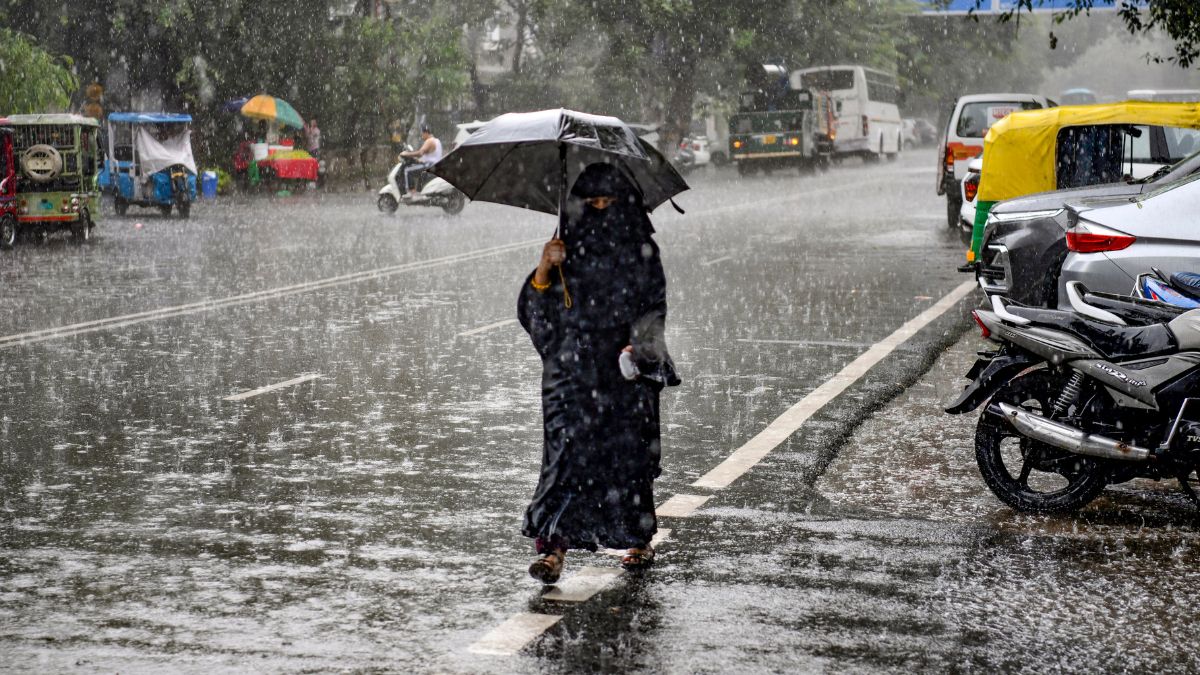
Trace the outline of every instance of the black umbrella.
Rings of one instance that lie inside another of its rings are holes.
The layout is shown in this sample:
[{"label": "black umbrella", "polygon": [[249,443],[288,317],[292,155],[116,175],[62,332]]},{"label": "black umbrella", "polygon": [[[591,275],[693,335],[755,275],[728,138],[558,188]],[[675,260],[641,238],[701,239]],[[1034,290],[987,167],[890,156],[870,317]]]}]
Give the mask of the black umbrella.
[{"label": "black umbrella", "polygon": [[623,121],[613,117],[557,109],[526,113],[507,113],[487,122],[429,170],[445,179],[473,200],[495,202],[562,216],[569,187],[589,163],[604,162],[618,167],[640,191],[646,208],[652,210],[689,186],[658,150],[639,138]]}]

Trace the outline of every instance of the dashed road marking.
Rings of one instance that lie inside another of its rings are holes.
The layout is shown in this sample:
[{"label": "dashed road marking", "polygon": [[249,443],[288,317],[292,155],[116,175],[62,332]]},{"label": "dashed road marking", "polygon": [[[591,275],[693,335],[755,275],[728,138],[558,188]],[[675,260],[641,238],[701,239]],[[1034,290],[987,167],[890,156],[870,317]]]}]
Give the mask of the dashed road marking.
[{"label": "dashed road marking", "polygon": [[774,449],[792,435],[809,418],[865,375],[872,368],[920,330],[954,306],[975,288],[975,282],[965,282],[862,354],[831,378],[786,411],[767,426],[764,430],[737,449],[723,462],[692,484],[692,486],[716,489],[725,488],[768,455]]},{"label": "dashed road marking", "polygon": [[469,330],[458,333],[455,337],[467,337],[483,333],[494,329],[512,324],[517,323],[518,319],[507,319],[482,326]]},{"label": "dashed road marking", "polygon": [[468,647],[467,652],[484,655],[512,656],[517,653],[533,640],[538,637],[561,620],[561,616],[536,613],[520,613],[511,617]]},{"label": "dashed road marking", "polygon": [[733,259],[733,257],[728,255],[725,256],[702,262],[702,265],[706,266],[710,266],[718,263],[728,261]]},{"label": "dashed road marking", "polygon": [[221,400],[234,402],[247,399],[256,396],[321,378],[321,374],[307,374],[289,380],[251,390],[237,394],[225,397]]},{"label": "dashed road marking", "polygon": [[758,344],[773,344],[797,346],[820,346],[841,347],[868,348],[873,345],[867,343],[832,341],[806,340],[761,339],[753,338],[747,338],[745,339],[737,339],[736,342]]},{"label": "dashed road marking", "polygon": [[619,577],[623,574],[623,570],[614,568],[584,567],[551,588],[541,597],[546,600],[576,603],[584,602],[608,587]]},{"label": "dashed road marking", "polygon": [[215,310],[376,279],[384,278],[398,274],[437,267],[518,250],[542,243],[540,238],[480,249],[475,251],[358,272],[217,299],[211,299],[170,307],[5,336],[0,336],[0,349],[10,347],[133,325],[156,320]]},{"label": "dashed road marking", "polygon": [[673,496],[656,509],[656,515],[659,517],[665,517],[684,518],[689,516],[711,498],[711,496],[691,495],[680,495]]}]

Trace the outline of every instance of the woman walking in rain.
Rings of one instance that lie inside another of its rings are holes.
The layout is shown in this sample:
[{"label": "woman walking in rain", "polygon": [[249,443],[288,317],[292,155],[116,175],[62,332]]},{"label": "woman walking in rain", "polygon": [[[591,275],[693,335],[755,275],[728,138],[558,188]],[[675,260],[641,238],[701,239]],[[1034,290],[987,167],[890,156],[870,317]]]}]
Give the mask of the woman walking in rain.
[{"label": "woman walking in rain", "polygon": [[660,474],[659,391],[680,384],[663,339],[666,310],[665,275],[641,194],[619,169],[609,164],[591,164],[580,174],[569,195],[563,237],[546,243],[539,264],[523,285],[518,302],[519,319],[543,361],[542,389],[544,445],[539,483],[524,518],[523,534],[534,539],[539,556],[529,568],[530,575],[548,585],[559,580],[567,549],[627,548],[622,564],[628,569],[650,565],[655,554],[649,542],[657,529],[652,481]]}]

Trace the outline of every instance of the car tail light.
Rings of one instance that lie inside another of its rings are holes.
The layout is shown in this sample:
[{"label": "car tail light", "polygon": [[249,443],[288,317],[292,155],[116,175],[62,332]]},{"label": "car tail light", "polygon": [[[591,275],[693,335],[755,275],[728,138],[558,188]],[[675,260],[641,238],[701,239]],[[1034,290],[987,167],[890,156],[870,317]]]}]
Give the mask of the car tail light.
[{"label": "car tail light", "polygon": [[679,148],[684,150],[688,149],[688,145],[689,145],[687,141],[683,141],[679,143]]},{"label": "car tail light", "polygon": [[981,337],[985,339],[990,338],[990,330],[980,317],[977,310],[973,310],[971,313],[974,320],[981,330]]},{"label": "car tail light", "polygon": [[975,201],[978,191],[980,176],[979,174],[970,174],[964,182],[964,190],[966,201]]},{"label": "car tail light", "polygon": [[1136,241],[1135,237],[1119,231],[1093,223],[1081,221],[1067,230],[1066,235],[1067,246],[1070,251],[1084,253],[1090,253],[1122,250],[1130,246]]},{"label": "car tail light", "polygon": [[955,159],[955,151],[948,143],[945,152],[945,158],[944,158],[946,173],[953,176],[953,171]]},{"label": "car tail light", "polygon": [[696,151],[700,151],[701,149],[700,143],[696,142],[692,144],[692,149]]},{"label": "car tail light", "polygon": [[862,115],[862,134],[865,136],[869,135],[869,117],[866,115]]}]

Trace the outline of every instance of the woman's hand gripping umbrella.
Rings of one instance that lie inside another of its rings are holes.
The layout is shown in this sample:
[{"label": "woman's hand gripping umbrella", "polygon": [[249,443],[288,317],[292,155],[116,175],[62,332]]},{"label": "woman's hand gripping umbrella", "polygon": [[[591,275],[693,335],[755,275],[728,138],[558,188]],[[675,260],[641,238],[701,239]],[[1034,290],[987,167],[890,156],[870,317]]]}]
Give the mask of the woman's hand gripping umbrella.
[{"label": "woman's hand gripping umbrella", "polygon": [[657,530],[652,482],[660,474],[659,391],[680,383],[663,338],[666,313],[665,275],[647,212],[688,187],[664,158],[616,118],[557,110],[499,116],[480,129],[431,169],[473,199],[507,204],[559,215],[557,233],[544,247],[537,266],[521,287],[517,315],[543,361],[542,385],[544,442],[539,482],[524,518],[523,534],[534,539],[540,557],[530,566],[530,574],[546,584],[558,581],[568,549],[626,548],[623,564],[632,569],[650,564],[654,554],[649,542]]}]

